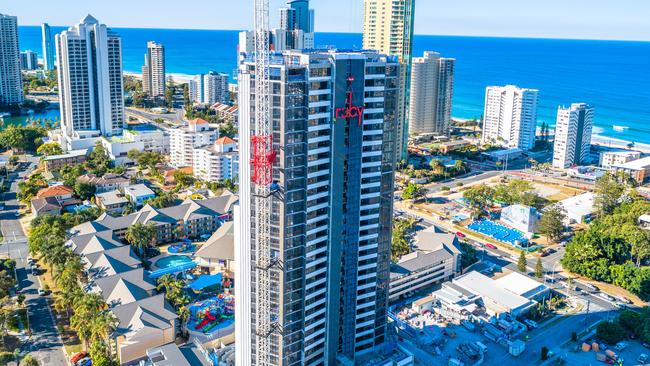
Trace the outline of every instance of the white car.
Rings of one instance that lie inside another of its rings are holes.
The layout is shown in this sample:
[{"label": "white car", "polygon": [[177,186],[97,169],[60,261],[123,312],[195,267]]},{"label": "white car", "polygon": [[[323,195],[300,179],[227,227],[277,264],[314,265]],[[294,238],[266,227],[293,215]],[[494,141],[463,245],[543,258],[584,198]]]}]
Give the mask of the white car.
[{"label": "white car", "polygon": [[38,295],[40,296],[44,296],[46,295],[46,291],[44,289],[40,288],[38,290]]},{"label": "white car", "polygon": [[614,301],[615,299],[611,296],[605,293],[602,293],[602,292],[598,294],[598,296],[606,300],[610,301]]}]

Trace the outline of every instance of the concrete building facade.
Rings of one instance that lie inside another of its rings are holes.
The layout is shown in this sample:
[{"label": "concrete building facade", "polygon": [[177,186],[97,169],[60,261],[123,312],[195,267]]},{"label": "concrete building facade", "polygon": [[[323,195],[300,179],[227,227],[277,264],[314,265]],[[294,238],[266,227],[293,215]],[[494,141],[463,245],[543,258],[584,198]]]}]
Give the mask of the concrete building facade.
[{"label": "concrete building facade", "polygon": [[443,58],[437,53],[426,51],[423,57],[413,58],[412,66],[410,92],[409,119],[409,126],[408,131],[409,135],[418,134],[432,134],[449,136],[451,131],[451,116],[455,59]]},{"label": "concrete building facade", "polygon": [[[125,119],[124,110],[122,70],[121,37],[89,15],[78,24],[55,36],[57,53],[60,109],[61,115],[61,127],[65,141],[62,145],[68,149],[91,147],[99,136],[110,136],[122,134]],[[73,142],[86,139],[88,146],[79,146]]]},{"label": "concrete building facade", "polygon": [[147,43],[147,52],[144,57],[144,65],[142,68],[142,82],[143,92],[150,96],[157,97],[165,96],[166,85],[165,62],[165,49],[163,45],[151,41]]},{"label": "concrete building facade", "polygon": [[486,88],[482,142],[498,144],[506,147],[524,150],[532,150],[535,144],[537,116],[538,90],[520,88],[513,85],[506,86],[491,86]]},{"label": "concrete building facade", "polygon": [[189,121],[187,126],[170,130],[170,139],[171,165],[178,168],[183,167],[193,166],[194,150],[196,148],[208,146],[214,143],[218,137],[218,130],[211,129],[208,122],[199,118]]},{"label": "concrete building facade", "polygon": [[400,87],[400,96],[398,110],[398,129],[396,138],[398,146],[396,150],[399,160],[407,159],[409,96],[411,76],[412,42],[414,30],[414,16],[415,0],[364,0],[364,15],[363,48],[375,50],[383,54],[398,56],[401,64]]},{"label": "concrete building facade", "polygon": [[576,103],[568,107],[558,107],[555,131],[555,135],[553,159],[553,167],[563,169],[577,165],[581,165],[588,162],[591,144],[591,139],[593,124],[594,108],[586,103]]},{"label": "concrete building facade", "polygon": [[[260,335],[256,325],[258,316],[268,315],[284,332],[268,336],[271,352],[268,356],[270,365],[335,365],[338,357],[354,361],[385,341],[388,297],[392,209],[392,194],[394,182],[396,113],[399,95],[399,58],[369,52],[339,52],[333,51],[294,51],[273,55],[270,67],[272,96],[273,146],[279,150],[271,171],[280,199],[273,198],[271,204],[271,256],[282,264],[282,268],[271,267],[269,288],[257,281],[259,270],[255,261],[256,235],[251,230],[258,215],[251,178],[251,137],[255,132],[253,121],[255,100],[254,76],[255,64],[252,60],[240,64],[239,74],[240,138],[240,204],[235,213],[236,266],[235,276],[237,304],[236,313],[237,365],[260,365],[256,351]],[[270,309],[257,309],[257,294],[269,290]]]},{"label": "concrete building facade", "polygon": [[21,70],[27,70],[25,71],[33,70],[37,70],[38,68],[38,57],[37,53],[30,50],[26,50],[28,51],[22,52],[20,54],[20,60]]},{"label": "concrete building facade", "polygon": [[18,39],[18,28],[17,17],[8,15],[0,14],[0,71],[0,102],[0,106],[16,105],[22,103],[24,98],[23,94],[19,44]]},{"label": "concrete building facade", "polygon": [[55,48],[52,35],[51,34],[51,29],[48,23],[43,23],[41,27],[42,39],[43,65],[43,69],[46,71],[50,71],[55,69]]}]

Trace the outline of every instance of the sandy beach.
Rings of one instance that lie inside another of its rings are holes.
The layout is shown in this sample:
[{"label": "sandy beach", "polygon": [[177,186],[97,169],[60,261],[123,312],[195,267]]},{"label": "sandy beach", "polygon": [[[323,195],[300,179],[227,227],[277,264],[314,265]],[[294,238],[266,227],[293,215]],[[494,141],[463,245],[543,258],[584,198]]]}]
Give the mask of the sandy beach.
[{"label": "sandy beach", "polygon": [[[167,73],[166,76],[167,78],[171,76],[175,83],[187,83],[195,77],[195,75],[191,75],[175,73]],[[123,74],[128,76],[132,76],[138,79],[142,79],[142,74],[140,73],[128,72],[124,71]]]}]

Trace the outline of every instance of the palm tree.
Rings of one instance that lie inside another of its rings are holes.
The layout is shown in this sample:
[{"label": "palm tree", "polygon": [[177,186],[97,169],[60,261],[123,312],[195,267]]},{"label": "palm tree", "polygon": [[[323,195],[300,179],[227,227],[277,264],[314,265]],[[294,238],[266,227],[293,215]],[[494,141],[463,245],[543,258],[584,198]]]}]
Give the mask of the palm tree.
[{"label": "palm tree", "polygon": [[88,342],[92,339],[93,331],[91,320],[98,316],[100,312],[107,307],[100,294],[93,293],[89,293],[76,298],[73,303],[73,314],[70,318],[70,326],[76,331],[78,336],[84,343],[85,349],[88,349]]},{"label": "palm tree", "polygon": [[113,313],[109,311],[104,311],[95,316],[91,321],[91,342],[101,342],[105,344],[107,349],[111,349],[110,345],[110,341],[112,332],[116,329],[119,322]]},{"label": "palm tree", "polygon": [[144,225],[140,223],[136,223],[128,228],[126,233],[125,238],[136,250],[141,258],[145,259],[146,253],[145,249],[151,246],[156,243],[156,237],[157,233],[156,228],[152,224]]}]

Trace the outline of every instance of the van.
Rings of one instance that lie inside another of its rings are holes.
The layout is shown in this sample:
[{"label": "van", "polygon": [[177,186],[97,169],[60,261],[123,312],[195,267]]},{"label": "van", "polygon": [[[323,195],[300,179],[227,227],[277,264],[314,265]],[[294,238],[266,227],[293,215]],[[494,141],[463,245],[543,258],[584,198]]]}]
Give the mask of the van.
[{"label": "van", "polygon": [[488,349],[488,347],[486,345],[479,341],[476,341],[475,343],[477,347],[478,347],[481,352],[482,353],[486,353]]}]

